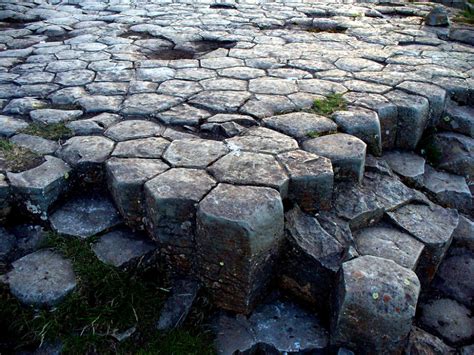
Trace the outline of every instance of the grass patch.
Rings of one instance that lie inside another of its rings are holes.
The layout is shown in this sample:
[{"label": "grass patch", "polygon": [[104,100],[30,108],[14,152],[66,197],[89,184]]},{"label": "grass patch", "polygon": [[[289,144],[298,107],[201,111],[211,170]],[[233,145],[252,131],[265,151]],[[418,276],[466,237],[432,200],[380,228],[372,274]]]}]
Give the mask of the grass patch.
[{"label": "grass patch", "polygon": [[[90,240],[86,241],[63,237],[50,233],[46,246],[53,247],[72,261],[78,282],[76,290],[54,309],[36,311],[29,307],[22,306],[8,291],[4,285],[0,287],[0,353],[34,348],[43,341],[54,341],[60,338],[64,347],[63,352],[67,354],[84,354],[88,353],[109,354],[213,354],[210,337],[199,328],[189,325],[181,330],[166,334],[158,333],[154,327],[166,295],[162,288],[166,285],[166,281],[157,277],[160,273],[156,270],[140,273],[130,271],[124,272],[102,263],[96,258],[90,247]],[[129,329],[136,326],[135,334],[122,342],[118,342],[112,335]]]},{"label": "grass patch", "polygon": [[[466,9],[460,12],[459,15],[454,18],[455,21],[458,22],[467,24],[474,25],[474,9],[470,8],[466,8]],[[470,0],[470,4],[474,4],[474,1]]]},{"label": "grass patch", "polygon": [[15,172],[19,172],[27,170],[37,166],[43,161],[43,157],[33,152],[28,149],[22,147],[11,142],[7,139],[0,138],[0,170],[7,171]]},{"label": "grass patch", "polygon": [[46,139],[55,140],[55,141],[70,138],[73,134],[72,130],[66,127],[64,123],[47,124],[36,123],[32,123],[26,128],[22,130],[22,133],[42,137]]},{"label": "grass patch", "polygon": [[345,101],[342,96],[342,94],[335,94],[328,95],[325,99],[316,99],[313,104],[312,111],[317,114],[323,115],[324,116],[328,116],[332,115],[335,111],[345,110],[347,106]]}]

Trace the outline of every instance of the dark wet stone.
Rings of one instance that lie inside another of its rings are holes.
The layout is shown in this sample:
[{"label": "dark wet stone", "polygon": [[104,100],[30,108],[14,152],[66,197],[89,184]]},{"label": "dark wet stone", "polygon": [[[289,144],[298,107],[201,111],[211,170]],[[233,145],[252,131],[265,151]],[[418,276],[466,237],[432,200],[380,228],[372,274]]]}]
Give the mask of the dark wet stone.
[{"label": "dark wet stone", "polygon": [[50,216],[50,221],[53,229],[60,234],[85,238],[95,235],[120,223],[121,219],[111,200],[108,197],[99,195],[91,195],[89,196],[82,196],[72,200],[64,204]]},{"label": "dark wet stone", "polygon": [[391,169],[401,177],[406,183],[411,185],[420,186],[423,182],[423,175],[425,172],[425,159],[415,154],[410,152],[396,151],[392,151],[384,154],[383,159],[387,162]]},{"label": "dark wet stone", "polygon": [[445,8],[440,6],[436,6],[431,10],[425,18],[425,24],[429,26],[448,26],[449,24],[449,20],[448,13]]},{"label": "dark wet stone", "polygon": [[363,256],[344,263],[341,270],[334,302],[334,314],[331,326],[331,344],[336,345],[343,345],[351,349],[362,352],[371,348],[375,353],[400,351],[410,331],[415,313],[420,288],[420,284],[416,275],[413,271],[402,267],[391,260],[370,256]]},{"label": "dark wet stone", "polygon": [[189,279],[182,279],[174,282],[171,291],[171,293],[160,312],[160,317],[156,325],[157,329],[161,331],[169,331],[178,328],[186,319],[196,298],[198,292],[200,288],[200,285],[197,281]]},{"label": "dark wet stone", "polygon": [[2,264],[6,264],[12,255],[14,250],[16,246],[16,239],[14,235],[8,232],[5,228],[1,227],[0,228],[0,265]]},{"label": "dark wet stone", "polygon": [[453,246],[469,249],[472,252],[474,252],[474,222],[467,217],[463,215],[459,215],[459,222],[456,228],[453,233]]},{"label": "dark wet stone", "polygon": [[410,355],[454,355],[456,350],[447,345],[439,338],[425,331],[420,328],[413,326],[409,338],[408,343],[405,349],[405,354]]}]

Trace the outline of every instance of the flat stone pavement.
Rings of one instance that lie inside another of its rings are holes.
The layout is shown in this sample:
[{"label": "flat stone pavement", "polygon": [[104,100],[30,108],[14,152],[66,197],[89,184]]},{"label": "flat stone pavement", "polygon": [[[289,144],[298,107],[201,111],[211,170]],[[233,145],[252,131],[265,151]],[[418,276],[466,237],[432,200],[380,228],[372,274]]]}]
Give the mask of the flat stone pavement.
[{"label": "flat stone pavement", "polygon": [[[430,283],[449,248],[459,219],[456,211],[435,206],[427,199],[472,216],[473,160],[474,30],[453,22],[450,26],[426,26],[424,20],[434,4],[401,2],[303,1],[218,3],[201,1],[0,1],[0,138],[37,153],[39,161],[26,169],[12,169],[0,158],[0,220],[9,218],[10,205],[19,205],[63,233],[84,238],[109,230],[121,221],[114,207],[130,226],[148,230],[147,242],[111,231],[94,249],[104,261],[120,267],[157,248],[172,270],[199,278],[221,308],[247,314],[262,300],[285,242],[285,269],[279,273],[281,286],[325,309],[338,269],[349,273],[358,268],[385,282],[383,292],[410,290],[413,298],[394,302],[400,326],[391,333],[393,340],[406,338],[414,315],[420,287]],[[388,330],[394,322],[372,306],[380,297],[369,281],[362,285],[355,279],[340,279],[356,315],[365,306]],[[81,199],[61,205],[64,195],[80,185],[105,181],[115,206],[108,200]],[[438,145],[441,172],[430,167],[423,157],[413,155],[427,131],[436,128],[448,131],[437,134],[433,144]],[[311,111],[313,102],[338,93],[347,104],[338,111],[324,116]],[[341,318],[336,324],[338,346],[360,338],[347,330],[359,328]],[[115,247],[124,249],[123,260],[110,259]],[[359,303],[359,287],[365,287],[370,297]],[[379,348],[385,347],[378,334],[370,341]],[[395,262],[401,265],[397,279],[391,279]],[[87,216],[86,226],[68,225]],[[72,288],[62,288],[52,304]],[[340,302],[339,312],[345,315],[347,304]],[[377,238],[369,237],[382,229],[385,234]],[[355,243],[350,231],[360,230]],[[371,265],[381,265],[373,275]],[[448,9],[451,20],[456,13]]]}]

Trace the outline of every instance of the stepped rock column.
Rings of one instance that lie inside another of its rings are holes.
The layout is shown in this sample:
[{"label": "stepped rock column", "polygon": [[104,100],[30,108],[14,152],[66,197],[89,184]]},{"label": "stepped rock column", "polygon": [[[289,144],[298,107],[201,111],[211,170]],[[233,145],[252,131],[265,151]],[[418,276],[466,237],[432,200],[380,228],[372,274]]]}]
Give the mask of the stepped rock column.
[{"label": "stepped rock column", "polygon": [[222,308],[242,313],[249,313],[270,281],[273,263],[283,237],[284,223],[283,205],[279,192],[271,188],[246,186],[237,186],[221,183],[199,203],[197,215],[197,232],[196,239],[201,279],[210,291],[217,305]]}]

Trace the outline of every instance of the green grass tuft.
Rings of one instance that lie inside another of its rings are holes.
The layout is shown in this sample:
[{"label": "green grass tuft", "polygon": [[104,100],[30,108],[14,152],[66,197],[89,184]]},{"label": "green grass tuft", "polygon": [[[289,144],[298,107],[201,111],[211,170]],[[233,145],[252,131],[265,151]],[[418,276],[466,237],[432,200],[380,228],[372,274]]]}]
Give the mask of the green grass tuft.
[{"label": "green grass tuft", "polygon": [[[50,233],[45,247],[52,247],[72,261],[78,282],[76,290],[54,309],[34,311],[32,308],[23,306],[10,294],[5,286],[0,287],[0,352],[35,348],[42,341],[52,341],[61,340],[64,347],[63,352],[69,354],[84,354],[88,353],[109,354],[121,353],[126,354],[213,354],[210,337],[199,328],[191,326],[168,334],[159,333],[155,328],[165,296],[163,289],[166,285],[164,280],[158,278],[159,271],[140,273],[133,271],[120,271],[99,261],[89,246],[94,240],[82,240],[64,237]],[[136,332],[129,338],[120,343],[113,338],[112,334],[122,332],[132,327],[136,327]]]},{"label": "green grass tuft", "polygon": [[335,112],[341,110],[345,110],[347,106],[345,101],[342,96],[342,94],[332,94],[323,99],[316,99],[313,104],[312,111],[317,114],[325,116],[330,116]]},{"label": "green grass tuft", "polygon": [[22,133],[42,137],[48,139],[58,141],[56,140],[66,139],[70,138],[74,133],[63,123],[47,124],[49,125],[38,123],[32,123],[26,128],[22,130]]},{"label": "green grass tuft", "polygon": [[41,156],[27,149],[13,143],[7,139],[0,138],[0,170],[15,172],[20,172],[34,167],[40,164],[44,160]]}]

